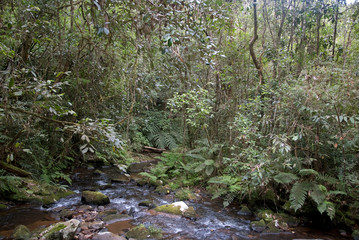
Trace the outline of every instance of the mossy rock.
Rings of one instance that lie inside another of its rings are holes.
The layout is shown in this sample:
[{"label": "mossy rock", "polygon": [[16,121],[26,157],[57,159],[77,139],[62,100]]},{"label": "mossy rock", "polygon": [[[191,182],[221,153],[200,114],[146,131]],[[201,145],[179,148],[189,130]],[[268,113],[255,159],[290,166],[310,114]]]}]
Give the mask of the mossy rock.
[{"label": "mossy rock", "polygon": [[252,211],[249,209],[247,205],[241,205],[241,209],[239,210],[237,214],[241,216],[249,216],[253,215]]},{"label": "mossy rock", "polygon": [[171,190],[169,186],[158,186],[155,191],[156,192],[160,194],[161,195],[165,195],[170,194]]},{"label": "mossy rock", "polygon": [[104,205],[110,203],[109,197],[100,192],[88,191],[83,191],[81,201],[85,203],[91,204]]},{"label": "mossy rock", "polygon": [[117,214],[117,210],[115,209],[111,209],[109,210],[108,210],[101,212],[97,215],[97,218],[101,218],[102,219],[107,216],[109,215],[113,215]]},{"label": "mossy rock", "polygon": [[[280,225],[283,221],[284,222],[286,223],[288,227],[295,227],[299,225],[300,221],[299,219],[293,216],[283,213],[280,213],[276,214],[277,219],[278,217],[279,223]],[[283,230],[285,227],[285,225],[283,225],[282,228]]]},{"label": "mossy rock", "polygon": [[146,239],[150,238],[151,239],[161,239],[162,237],[162,230],[159,229],[152,226],[151,226],[147,228],[142,224],[133,228],[126,233],[126,237],[129,239],[143,240]]},{"label": "mossy rock", "polygon": [[104,174],[101,170],[97,169],[92,173],[95,175],[100,176]]},{"label": "mossy rock", "polygon": [[276,223],[277,222],[273,221],[269,223],[268,222],[266,232],[271,233],[279,233],[280,231],[280,230],[276,225]]},{"label": "mossy rock", "polygon": [[13,234],[12,234],[11,238],[15,240],[25,240],[30,239],[31,235],[31,233],[29,229],[26,226],[22,225],[18,225],[14,230]]},{"label": "mossy rock", "polygon": [[33,236],[34,240],[38,238],[42,240],[59,240],[57,239],[66,240],[73,240],[76,232],[80,225],[80,221],[76,219],[72,219],[66,222],[61,222],[51,225],[42,231],[39,235],[40,236]]},{"label": "mossy rock", "polygon": [[252,230],[256,232],[260,232],[259,233],[264,231],[266,228],[266,224],[264,220],[263,219],[259,221],[255,221],[251,222],[251,224],[250,225]]},{"label": "mossy rock", "polygon": [[352,234],[353,239],[355,240],[359,240],[359,230],[354,230]]},{"label": "mossy rock", "polygon": [[168,213],[178,215],[182,215],[182,212],[180,206],[175,206],[171,204],[167,204],[167,205],[158,206],[153,210],[160,212]]},{"label": "mossy rock", "polygon": [[7,205],[0,203],[0,210],[6,209],[9,207]]},{"label": "mossy rock", "polygon": [[120,175],[118,176],[117,176],[111,179],[111,182],[124,183],[126,183],[130,181],[130,178],[124,175]]},{"label": "mossy rock", "polygon": [[275,213],[271,210],[260,210],[257,214],[258,217],[268,223],[273,221],[275,217]]},{"label": "mossy rock", "polygon": [[145,226],[141,224],[142,225],[137,226],[134,228],[133,228],[126,233],[126,237],[129,238],[133,238],[137,240],[142,240],[147,239],[150,234],[150,232]]},{"label": "mossy rock", "polygon": [[62,218],[71,218],[75,213],[76,212],[68,209],[64,209],[59,213],[61,219]]},{"label": "mossy rock", "polygon": [[195,210],[192,206],[190,207],[186,210],[184,211],[182,215],[187,218],[192,219],[196,219],[197,217],[197,215]]},{"label": "mossy rock", "polygon": [[157,206],[156,204],[151,201],[143,201],[138,204],[139,206],[148,207],[149,209],[156,208]]}]

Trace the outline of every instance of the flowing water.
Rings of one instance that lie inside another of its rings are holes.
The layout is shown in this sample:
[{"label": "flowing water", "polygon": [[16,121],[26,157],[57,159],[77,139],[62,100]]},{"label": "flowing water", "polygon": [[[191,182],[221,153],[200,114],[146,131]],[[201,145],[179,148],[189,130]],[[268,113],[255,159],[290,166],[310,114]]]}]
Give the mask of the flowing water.
[{"label": "flowing water", "polygon": [[112,232],[118,234],[123,234],[135,225],[142,224],[162,229],[163,233],[164,239],[175,239],[179,240],[192,239],[220,240],[253,239],[328,239],[345,239],[336,233],[332,234],[328,232],[317,231],[312,229],[300,227],[287,232],[271,234],[272,233],[264,233],[260,234],[252,231],[250,228],[250,219],[240,216],[236,207],[223,209],[220,201],[213,201],[203,195],[200,201],[186,201],[187,205],[194,207],[198,216],[196,219],[190,219],[178,216],[168,214],[158,213],[145,207],[139,206],[139,203],[146,200],[151,201],[157,205],[169,204],[176,200],[172,194],[165,195],[161,195],[155,192],[153,188],[142,186],[137,186],[136,182],[116,183],[109,185],[110,181],[109,176],[114,173],[111,168],[105,168],[101,169],[105,174],[94,174],[94,170],[84,169],[79,169],[73,177],[73,182],[72,189],[76,194],[60,200],[55,204],[48,208],[44,208],[40,206],[26,205],[13,207],[7,210],[0,211],[0,236],[10,237],[12,231],[17,225],[22,224],[28,226],[32,230],[41,226],[48,225],[59,220],[56,214],[62,208],[73,209],[81,205],[81,191],[86,190],[92,190],[105,189],[100,191],[110,197],[111,203],[106,206],[106,209],[115,209],[119,212],[129,213],[132,217],[108,225],[107,229]]}]

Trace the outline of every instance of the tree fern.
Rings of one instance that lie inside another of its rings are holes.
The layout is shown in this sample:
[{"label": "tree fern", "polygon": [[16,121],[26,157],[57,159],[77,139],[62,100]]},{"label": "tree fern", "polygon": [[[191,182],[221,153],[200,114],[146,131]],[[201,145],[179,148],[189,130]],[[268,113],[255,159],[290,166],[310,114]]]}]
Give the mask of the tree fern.
[{"label": "tree fern", "polygon": [[286,173],[282,172],[278,174],[273,178],[277,183],[288,184],[294,181],[299,179],[297,175],[290,173]]}]

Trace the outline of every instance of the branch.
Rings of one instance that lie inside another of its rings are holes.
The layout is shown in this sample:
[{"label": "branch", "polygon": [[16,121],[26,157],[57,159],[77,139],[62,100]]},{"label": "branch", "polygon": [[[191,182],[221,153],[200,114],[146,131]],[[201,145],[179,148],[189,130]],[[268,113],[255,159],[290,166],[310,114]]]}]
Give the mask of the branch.
[{"label": "branch", "polygon": [[11,107],[5,106],[0,104],[0,108],[5,109],[3,110],[8,110],[16,112],[18,112],[29,115],[42,119],[48,121],[63,125],[67,125],[78,126],[79,124],[77,123],[65,121],[62,121],[45,117],[33,112],[28,111],[18,108]]}]

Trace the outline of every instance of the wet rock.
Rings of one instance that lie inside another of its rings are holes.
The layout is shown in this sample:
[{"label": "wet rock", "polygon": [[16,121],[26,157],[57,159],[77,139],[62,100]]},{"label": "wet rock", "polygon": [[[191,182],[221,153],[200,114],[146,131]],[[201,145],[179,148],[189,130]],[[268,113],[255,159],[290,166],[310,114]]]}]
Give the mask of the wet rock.
[{"label": "wet rock", "polygon": [[92,222],[82,222],[80,226],[82,230],[89,229],[97,229],[95,230],[102,229],[104,227],[105,223],[102,221],[94,221]]},{"label": "wet rock", "polygon": [[71,218],[75,213],[75,212],[68,209],[62,209],[60,213],[59,214],[60,218]]},{"label": "wet rock", "polygon": [[128,176],[124,175],[120,175],[118,176],[117,176],[111,179],[111,182],[126,183],[130,181],[130,178]]},{"label": "wet rock", "polygon": [[140,206],[148,207],[150,209],[157,207],[156,204],[155,204],[151,201],[143,201],[138,204]]},{"label": "wet rock", "polygon": [[30,230],[25,226],[24,225],[21,225],[17,226],[14,230],[14,231],[11,237],[11,238],[15,240],[26,240],[30,238],[31,234]]},{"label": "wet rock", "polygon": [[282,224],[283,222],[287,224],[287,227],[285,228],[292,227],[297,227],[299,225],[300,221],[299,219],[293,216],[287,215],[289,214],[282,213],[278,213],[277,215],[276,213],[276,217],[279,221],[279,224],[284,226],[280,227],[283,229],[286,227]]},{"label": "wet rock", "polygon": [[105,190],[111,188],[112,188],[112,184],[111,183],[107,183],[103,185],[101,185],[99,186],[99,190]]},{"label": "wet rock", "polygon": [[94,235],[92,239],[95,240],[126,240],[126,238],[115,234],[110,232],[101,232],[99,233],[95,235]]},{"label": "wet rock", "polygon": [[92,173],[95,175],[100,176],[104,174],[101,170],[97,169]]},{"label": "wet rock", "polygon": [[92,210],[94,208],[92,206],[88,205],[83,205],[79,207],[78,210],[79,212],[83,212]]},{"label": "wet rock", "polygon": [[112,209],[108,210],[98,213],[97,218],[103,219],[105,217],[109,215],[117,214],[117,210],[115,209]]},{"label": "wet rock", "polygon": [[109,197],[100,192],[88,191],[83,191],[81,201],[86,203],[91,204],[104,205],[110,203]]},{"label": "wet rock", "polygon": [[238,215],[243,216],[251,216],[253,214],[252,211],[247,207],[249,206],[243,205],[242,204],[241,208],[237,213]]},{"label": "wet rock", "polygon": [[112,214],[110,215],[109,215],[103,218],[103,221],[107,222],[105,223],[108,224],[114,223],[116,222],[125,220],[132,219],[132,217],[126,214]]},{"label": "wet rock", "polygon": [[261,233],[262,232],[266,229],[266,224],[264,220],[263,219],[259,221],[255,221],[251,222],[251,228],[253,231]]},{"label": "wet rock", "polygon": [[80,220],[72,219],[66,222],[61,222],[51,225],[41,232],[41,233],[36,237],[32,239],[47,240],[55,240],[59,239],[64,240],[70,240],[74,239],[75,234],[80,224]]}]

